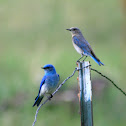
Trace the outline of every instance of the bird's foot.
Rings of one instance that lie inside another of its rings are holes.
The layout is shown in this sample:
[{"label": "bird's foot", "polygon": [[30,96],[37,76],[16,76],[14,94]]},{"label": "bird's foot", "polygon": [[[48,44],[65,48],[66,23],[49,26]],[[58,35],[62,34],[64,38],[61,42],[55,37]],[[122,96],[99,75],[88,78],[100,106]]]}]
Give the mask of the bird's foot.
[{"label": "bird's foot", "polygon": [[77,60],[76,62],[77,66],[78,64],[80,61],[81,60]]},{"label": "bird's foot", "polygon": [[84,62],[86,60],[87,56],[86,56],[83,61]]},{"label": "bird's foot", "polygon": [[50,101],[53,96],[51,93],[50,96],[48,98]]},{"label": "bird's foot", "polygon": [[81,61],[79,60],[77,60],[76,63]]},{"label": "bird's foot", "polygon": [[77,65],[79,63],[77,62],[81,62],[80,61],[84,56],[83,54],[76,62]]}]

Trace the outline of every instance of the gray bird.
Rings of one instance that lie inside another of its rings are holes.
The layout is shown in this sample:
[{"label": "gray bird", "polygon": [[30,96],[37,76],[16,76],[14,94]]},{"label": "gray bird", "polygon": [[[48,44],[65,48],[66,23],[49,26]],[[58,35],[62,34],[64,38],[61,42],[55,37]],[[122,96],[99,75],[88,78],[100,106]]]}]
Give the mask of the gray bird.
[{"label": "gray bird", "polygon": [[89,56],[99,65],[104,65],[96,56],[90,45],[86,40],[82,34],[79,28],[73,27],[70,28],[65,30],[67,30],[70,31],[72,35],[72,39],[73,45],[76,50],[80,55],[81,53],[81,58],[78,59],[77,62],[82,58],[85,56],[87,56],[83,59],[85,60],[87,57],[88,56]]}]

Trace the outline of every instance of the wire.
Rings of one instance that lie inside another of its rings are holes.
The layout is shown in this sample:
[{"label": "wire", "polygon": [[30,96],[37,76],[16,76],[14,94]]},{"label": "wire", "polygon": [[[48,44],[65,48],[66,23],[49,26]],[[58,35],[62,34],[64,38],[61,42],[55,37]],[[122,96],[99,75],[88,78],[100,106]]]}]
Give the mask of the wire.
[{"label": "wire", "polygon": [[126,97],[126,93],[119,87],[114,83],[115,82],[111,80],[111,79],[104,75],[102,73],[95,69],[91,68],[91,70],[96,72],[102,76],[103,77],[110,81],[119,91],[120,89],[120,93],[121,91]]}]

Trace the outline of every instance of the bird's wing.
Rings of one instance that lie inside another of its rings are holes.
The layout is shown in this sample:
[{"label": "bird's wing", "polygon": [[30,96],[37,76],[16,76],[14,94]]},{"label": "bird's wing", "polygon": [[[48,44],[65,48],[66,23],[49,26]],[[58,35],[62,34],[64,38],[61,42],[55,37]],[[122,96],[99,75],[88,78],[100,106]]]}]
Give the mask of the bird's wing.
[{"label": "bird's wing", "polygon": [[42,79],[42,80],[40,84],[40,85],[39,91],[38,96],[41,90],[42,85],[45,84],[46,77],[45,75]]},{"label": "bird's wing", "polygon": [[88,42],[89,41],[87,41],[83,38],[79,37],[81,38],[74,36],[73,37],[73,42],[84,51],[84,53],[88,54],[88,55],[96,57],[95,52],[94,54],[93,50]]},{"label": "bird's wing", "polygon": [[72,37],[74,38],[72,38],[74,43],[80,48],[85,52],[83,53],[89,54],[91,50],[90,48],[91,48],[89,44],[84,38],[80,38],[75,36]]},{"label": "bird's wing", "polygon": [[93,56],[96,60],[97,58],[98,62],[100,61],[96,56],[93,50],[88,42],[83,38],[79,38],[75,36],[73,38],[73,42],[85,52],[83,53],[85,53],[92,57]]},{"label": "bird's wing", "polygon": [[38,107],[40,103],[43,98],[43,96],[39,97],[42,85],[45,84],[46,77],[45,75],[42,79],[42,82],[41,80],[39,91],[37,97],[35,99],[35,103],[34,101],[33,107],[37,104]]}]

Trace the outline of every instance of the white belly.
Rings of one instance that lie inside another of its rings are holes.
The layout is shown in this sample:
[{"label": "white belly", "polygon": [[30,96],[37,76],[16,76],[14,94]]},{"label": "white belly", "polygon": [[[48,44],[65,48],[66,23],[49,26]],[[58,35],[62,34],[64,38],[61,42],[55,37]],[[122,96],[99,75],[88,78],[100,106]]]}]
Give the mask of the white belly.
[{"label": "white belly", "polygon": [[45,94],[52,94],[58,85],[56,84],[58,84],[58,80],[54,82],[53,82],[49,80],[48,79],[47,83],[44,83],[41,88],[40,92],[40,96],[41,96]]},{"label": "white belly", "polygon": [[73,45],[76,50],[79,54],[83,54],[83,50],[79,47],[73,42]]},{"label": "white belly", "polygon": [[48,89],[47,84],[44,84],[41,88],[40,92],[40,96],[41,96],[48,92]]}]

